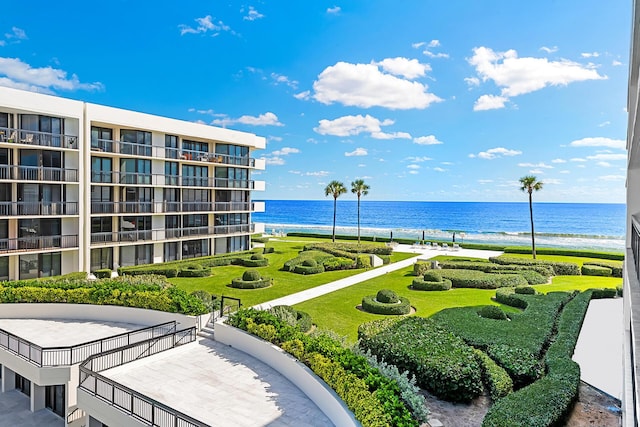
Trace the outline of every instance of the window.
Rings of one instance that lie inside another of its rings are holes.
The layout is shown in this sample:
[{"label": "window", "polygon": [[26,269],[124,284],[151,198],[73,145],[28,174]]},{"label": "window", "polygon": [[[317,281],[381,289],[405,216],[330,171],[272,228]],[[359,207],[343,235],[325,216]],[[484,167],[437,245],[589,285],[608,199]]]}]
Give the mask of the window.
[{"label": "window", "polygon": [[241,225],[248,224],[249,219],[249,215],[245,213],[234,213],[230,214],[215,215],[216,225]]},{"label": "window", "polygon": [[202,240],[186,241],[182,242],[182,258],[184,259],[204,256],[208,255],[208,239],[200,239]]},{"label": "window", "polygon": [[57,117],[33,115],[31,114],[20,115],[20,129],[26,131],[20,133],[20,139],[28,140],[29,131],[35,132],[39,133],[35,135],[31,132],[31,137],[34,142],[38,141],[40,145],[59,147],[61,146],[61,136],[63,133],[63,119]]},{"label": "window", "polygon": [[210,190],[190,189],[183,189],[183,202],[210,202]]},{"label": "window", "polygon": [[153,255],[153,245],[149,244],[148,245],[126,246],[120,247],[120,264],[123,266],[127,266],[148,264],[152,263]]},{"label": "window", "polygon": [[168,243],[164,243],[164,262],[178,260],[178,256],[180,244],[180,242],[166,242]]},{"label": "window", "polygon": [[249,173],[247,169],[238,168],[216,167],[215,170],[216,183],[216,187],[246,188],[248,188],[248,183]]},{"label": "window", "polygon": [[91,261],[91,271],[95,271],[101,269],[109,268],[109,269],[113,268],[113,248],[97,248],[95,249],[91,249],[90,255]]},{"label": "window", "polygon": [[4,131],[6,136],[8,137],[9,135],[7,132],[8,128],[12,128],[12,120],[13,116],[9,113],[4,112],[0,112],[0,129]]},{"label": "window", "polygon": [[165,162],[165,185],[179,185],[179,164],[176,162]]},{"label": "window", "polygon": [[208,143],[204,142],[193,141],[187,140],[183,140],[182,146],[183,150],[198,152],[207,153],[208,151]]},{"label": "window", "polygon": [[142,159],[121,159],[120,166],[120,170],[121,176],[119,181],[123,184],[151,184],[151,161]]},{"label": "window", "polygon": [[205,166],[183,165],[182,169],[182,173],[183,185],[188,186],[207,186],[208,180],[208,168]]},{"label": "window", "polygon": [[91,234],[100,233],[112,233],[112,216],[107,216],[105,217],[99,217],[91,218]]},{"label": "window", "polygon": [[175,159],[179,158],[178,141],[178,137],[174,135],[165,135],[165,157]]},{"label": "window", "polygon": [[91,128],[91,150],[96,151],[113,152],[113,131],[112,129],[93,126]]},{"label": "window", "polygon": [[112,158],[107,158],[97,157],[91,156],[91,182],[112,183]]},{"label": "window", "polygon": [[165,229],[179,229],[180,227],[180,216],[178,215],[168,215],[166,216],[165,217]]},{"label": "window", "polygon": [[112,187],[100,186],[91,185],[91,213],[114,213],[114,205],[112,195],[113,191]]},{"label": "window", "polygon": [[203,227],[208,225],[208,215],[204,214],[195,214],[191,215],[184,215],[183,220],[184,227]]},{"label": "window", "polygon": [[216,144],[215,150],[216,154],[220,154],[226,157],[225,163],[238,165],[249,166],[249,148],[245,146],[241,146],[226,144]]},{"label": "window", "polygon": [[219,254],[247,250],[249,245],[249,236],[235,236],[231,237],[215,238],[215,253]]},{"label": "window", "polygon": [[49,409],[56,414],[62,417],[66,416],[65,415],[66,404],[65,393],[65,385],[54,385],[50,386],[45,386],[45,407]]},{"label": "window", "polygon": [[138,130],[120,130],[120,139],[122,143],[120,151],[124,154],[129,154],[147,156],[151,156],[152,135],[151,132]]},{"label": "window", "polygon": [[19,256],[20,272],[20,279],[29,279],[43,277],[57,276],[61,274],[61,254],[58,252],[54,253],[47,253],[23,255]]},{"label": "window", "polygon": [[[8,280],[9,278],[9,257],[1,257],[0,260],[0,280]],[[2,243],[0,241],[0,247],[2,247]]]},{"label": "window", "polygon": [[[39,180],[43,178],[50,181],[53,180],[62,181],[62,169],[63,162],[62,153],[53,151],[43,150],[20,150],[19,157],[19,165],[23,166],[20,170],[20,178],[24,180]],[[47,170],[40,170],[39,167],[50,168]]]},{"label": "window", "polygon": [[152,230],[152,216],[132,216],[130,217],[120,217],[120,229],[124,231],[131,230]]},{"label": "window", "polygon": [[153,189],[148,187],[125,187],[121,193],[122,202],[121,207],[121,212],[137,212],[148,213],[152,212],[153,193]]},{"label": "window", "polygon": [[16,373],[15,374],[15,388],[17,389],[24,394],[28,396],[30,396],[31,388],[31,382],[27,379]]}]

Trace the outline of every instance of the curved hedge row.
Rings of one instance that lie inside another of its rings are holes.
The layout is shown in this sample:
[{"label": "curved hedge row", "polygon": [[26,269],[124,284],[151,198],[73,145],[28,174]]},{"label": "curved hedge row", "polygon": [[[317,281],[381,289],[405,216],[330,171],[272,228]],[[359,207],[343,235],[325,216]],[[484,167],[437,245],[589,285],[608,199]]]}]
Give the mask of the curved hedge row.
[{"label": "curved hedge row", "polygon": [[581,275],[580,268],[577,264],[568,262],[562,262],[539,260],[528,259],[502,256],[497,257],[492,257],[488,259],[493,263],[506,265],[513,264],[531,266],[547,265],[553,268],[554,275]]},{"label": "curved hedge row", "polygon": [[591,276],[612,277],[612,268],[596,265],[583,265],[581,269],[581,274],[584,275]]},{"label": "curved hedge row", "polygon": [[178,273],[178,277],[207,277],[211,275],[211,268],[208,267],[206,268],[199,264],[188,265],[183,267]]},{"label": "curved hedge row", "polygon": [[231,283],[231,287],[239,289],[257,289],[264,288],[268,287],[272,285],[272,278],[262,278],[258,280],[245,281],[241,278],[234,278]]},{"label": "curved hedge row", "polygon": [[618,262],[596,261],[588,261],[583,264],[583,266],[598,266],[612,269],[611,270],[611,277],[622,278],[623,276],[623,267],[622,263]]},{"label": "curved hedge row", "polygon": [[375,314],[388,315],[402,315],[409,314],[411,309],[410,302],[406,297],[399,297],[399,301],[395,303],[387,303],[379,302],[374,295],[373,295],[363,297],[362,302],[362,309],[367,312]]},{"label": "curved hedge row", "polygon": [[314,274],[318,274],[324,272],[325,270],[323,265],[307,266],[308,265],[299,264],[294,267],[293,272],[297,274],[307,275]]},{"label": "curved hedge row", "polygon": [[312,250],[308,251],[303,251],[298,254],[298,256],[289,260],[284,263],[282,270],[286,271],[293,272],[296,266],[301,265],[306,261],[311,259],[315,261],[317,264],[322,265],[324,261],[334,257],[334,256],[325,252],[320,251],[316,250]]},{"label": "curved hedge row", "polygon": [[513,391],[513,381],[506,371],[494,362],[490,357],[480,350],[474,348],[474,352],[482,370],[482,376],[484,384],[488,388],[491,399],[495,401],[509,394]]},{"label": "curved hedge row", "polygon": [[426,281],[422,278],[418,277],[418,278],[413,279],[411,287],[413,290],[424,291],[443,291],[450,290],[452,286],[451,280],[447,279],[442,279],[439,281]]},{"label": "curved hedge row", "polygon": [[[623,261],[624,259],[624,253],[608,252],[602,252],[587,250],[556,248],[540,248],[536,248],[536,253],[540,255],[554,255],[571,256],[604,259]],[[531,254],[531,247],[504,247],[503,252],[508,253],[527,254]]]},{"label": "curved hedge row", "polygon": [[453,269],[443,269],[438,271],[443,278],[451,280],[453,288],[466,288],[489,289],[495,289],[503,287],[512,287],[526,285],[528,284],[527,280],[522,276],[518,274],[496,274],[486,273],[475,270]]},{"label": "curved hedge row", "polygon": [[532,265],[506,264],[499,264],[491,262],[481,261],[474,261],[456,260],[451,260],[440,262],[441,268],[448,269],[457,269],[478,270],[486,273],[513,272],[521,273],[527,271],[533,271],[545,277],[545,281],[555,273],[552,267],[547,265]]},{"label": "curved hedge row", "polygon": [[343,253],[356,254],[364,253],[368,254],[385,255],[391,255],[393,249],[389,247],[379,245],[336,242],[316,242],[305,245],[304,250],[320,250],[329,253],[331,253],[336,256],[344,256]]}]

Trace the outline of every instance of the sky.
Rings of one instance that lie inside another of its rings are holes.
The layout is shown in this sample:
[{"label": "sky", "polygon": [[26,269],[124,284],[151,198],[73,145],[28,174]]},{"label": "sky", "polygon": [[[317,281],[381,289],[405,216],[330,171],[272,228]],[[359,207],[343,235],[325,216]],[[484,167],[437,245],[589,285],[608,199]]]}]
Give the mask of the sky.
[{"label": "sky", "polygon": [[518,178],[534,174],[545,186],[533,197],[536,202],[578,202],[625,203],[628,56],[630,51],[631,1],[541,0],[534,2],[499,0],[238,1],[154,1],[115,0],[99,3],[71,0],[53,4],[40,0],[30,2],[6,2],[0,27],[0,84],[84,101],[250,132],[267,138],[267,149],[253,152],[253,157],[266,159],[266,170],[252,173],[252,179],[266,181],[266,192],[254,195],[254,199],[325,199],[324,188],[334,179],[350,188],[352,180],[363,179],[370,187],[366,200],[467,201],[528,201],[519,188]]}]

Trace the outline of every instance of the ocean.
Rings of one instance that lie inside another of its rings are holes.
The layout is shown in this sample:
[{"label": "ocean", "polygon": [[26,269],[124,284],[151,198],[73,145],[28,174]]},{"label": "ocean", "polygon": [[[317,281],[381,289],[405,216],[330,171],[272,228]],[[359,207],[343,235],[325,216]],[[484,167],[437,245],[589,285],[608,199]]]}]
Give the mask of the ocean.
[{"label": "ocean", "polygon": [[[361,200],[361,236],[373,236],[401,238],[420,240],[424,231],[425,239],[452,240],[454,231],[458,242],[501,244],[520,246],[530,245],[529,202],[400,202]],[[625,226],[626,204],[562,203],[533,203],[536,247],[556,247],[623,251],[625,246]],[[331,234],[333,217],[333,198],[325,200],[305,201],[265,200],[265,212],[252,214],[252,221],[264,223],[266,232],[306,232]],[[357,200],[337,200],[336,234],[357,235]]]}]

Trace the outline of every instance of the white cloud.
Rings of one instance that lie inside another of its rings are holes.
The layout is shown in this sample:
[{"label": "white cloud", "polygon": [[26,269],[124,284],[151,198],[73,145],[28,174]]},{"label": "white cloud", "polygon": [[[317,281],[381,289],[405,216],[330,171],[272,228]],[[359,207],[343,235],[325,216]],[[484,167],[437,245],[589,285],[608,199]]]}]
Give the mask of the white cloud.
[{"label": "white cloud", "polygon": [[225,127],[229,125],[237,124],[238,123],[247,125],[258,126],[284,126],[278,119],[277,115],[271,112],[267,112],[258,116],[254,116],[244,115],[238,118],[234,119],[229,117],[225,117],[220,119],[216,119],[211,122],[212,124]]},{"label": "white cloud", "polygon": [[297,89],[298,83],[299,82],[295,80],[291,80],[285,75],[280,74],[276,73],[271,73],[271,77],[277,86],[277,84],[285,84],[290,87],[294,89]]},{"label": "white cloud", "polygon": [[416,49],[420,48],[426,45],[427,46],[422,53],[427,56],[433,58],[448,58],[450,54],[444,53],[434,53],[432,50],[433,48],[440,47],[441,44],[439,40],[435,39],[428,42],[422,42],[412,43],[412,47]]},{"label": "white cloud", "polygon": [[544,174],[544,171],[541,169],[532,169],[528,171],[530,172],[528,173],[533,174]]},{"label": "white cloud", "polygon": [[561,174],[570,174],[570,171],[568,170],[563,170],[558,172]]},{"label": "white cloud", "polygon": [[414,156],[411,156],[406,158],[406,160],[410,162],[419,163],[432,160],[432,158],[426,156],[418,157]]},{"label": "white cloud", "polygon": [[326,12],[329,14],[339,14],[341,11],[341,7],[337,6],[332,6],[334,7],[327,8]]},{"label": "white cloud", "polygon": [[308,90],[293,95],[294,97],[295,98],[301,100],[306,100],[310,99],[310,91]]},{"label": "white cloud", "polygon": [[623,65],[623,63],[617,60],[613,60],[612,62],[612,66],[619,66]]},{"label": "white cloud", "polygon": [[266,161],[264,162],[268,165],[280,166],[286,164],[285,159],[282,157],[291,154],[295,154],[300,153],[300,149],[289,147],[282,147],[281,149],[273,151],[273,152],[261,158]]},{"label": "white cloud", "polygon": [[416,170],[421,168],[420,165],[416,164],[411,164],[407,166],[408,169],[412,169]]},{"label": "white cloud", "polygon": [[483,152],[478,153],[477,155],[471,154],[470,157],[478,157],[483,159],[487,159],[489,160],[506,156],[511,157],[509,156],[514,156],[522,154],[522,152],[517,150],[513,150],[502,147],[496,147]]},{"label": "white cloud", "polygon": [[494,181],[490,179],[479,179],[477,182],[481,184],[484,184],[493,183]]},{"label": "white cloud", "polygon": [[549,47],[545,46],[543,46],[539,49],[547,53],[554,53],[558,51],[558,47],[556,46]]},{"label": "white cloud", "polygon": [[28,38],[26,34],[26,33],[23,29],[13,26],[10,33],[5,33],[5,36],[7,40],[16,40],[16,41],[29,39]]},{"label": "white cloud", "polygon": [[446,172],[447,170],[443,168],[437,167],[433,168],[434,171],[439,172]]},{"label": "white cloud", "polygon": [[384,72],[375,63],[365,64],[355,64],[343,62],[339,62],[322,71],[313,85],[315,92],[313,96],[316,100],[324,104],[340,103],[344,105],[365,108],[377,106],[392,109],[425,109],[432,103],[442,101],[438,96],[428,92],[427,85],[414,81],[406,80]]},{"label": "white cloud", "polygon": [[584,58],[596,58],[600,56],[600,53],[598,52],[584,52],[586,53],[581,53],[581,56]]},{"label": "white cloud", "polygon": [[420,173],[416,170],[411,170],[410,169],[409,174],[416,175]]},{"label": "white cloud", "polygon": [[521,167],[529,167],[547,169],[553,169],[553,166],[549,165],[547,165],[544,163],[539,163],[535,164],[531,163],[519,163],[518,166]]},{"label": "white cloud", "polygon": [[474,111],[481,111],[504,108],[508,98],[501,96],[486,94],[479,97],[476,101],[473,108]]},{"label": "white cloud", "polygon": [[98,82],[90,83],[81,83],[77,75],[73,74],[69,77],[67,72],[63,70],[49,67],[34,68],[17,58],[10,58],[0,57],[0,85],[21,89],[51,93],[52,90],[104,90],[103,84]]},{"label": "white cloud", "polygon": [[612,166],[611,163],[603,161],[601,161],[597,163],[598,166],[605,167],[610,167]]},{"label": "white cloud", "polygon": [[280,149],[272,152],[271,155],[276,156],[281,156],[300,153],[300,150],[296,148],[290,147],[283,147]]},{"label": "white cloud", "polygon": [[372,64],[380,66],[385,71],[394,75],[401,76],[411,80],[416,78],[425,76],[425,72],[431,71],[431,67],[427,64],[422,64],[416,59],[409,59],[402,57],[397,57],[395,58],[387,58],[382,61],[376,63],[372,61]]},{"label": "white cloud", "polygon": [[562,181],[558,179],[548,178],[547,178],[544,180],[544,184],[547,185],[558,185],[562,184]]},{"label": "white cloud", "polygon": [[626,141],[619,139],[614,139],[603,137],[588,137],[578,140],[572,141],[569,145],[573,147],[605,147],[617,149],[626,149]]},{"label": "white cloud", "polygon": [[347,157],[356,156],[364,156],[368,155],[368,151],[364,148],[361,147],[357,148],[354,151],[350,152],[346,152],[343,154]]},{"label": "white cloud", "polygon": [[581,158],[571,158],[570,161],[573,162],[585,162],[588,160]]},{"label": "white cloud", "polygon": [[595,154],[597,155],[587,156],[587,159],[592,160],[614,161],[619,160],[624,160],[628,159],[626,154]]},{"label": "white cloud", "polygon": [[599,124],[598,123],[598,127],[605,127],[610,125],[611,123],[610,121],[606,121],[604,122],[603,122]]},{"label": "white cloud", "polygon": [[496,52],[486,47],[478,47],[473,49],[473,56],[467,60],[472,65],[483,82],[491,80],[501,89],[501,96],[508,98],[536,91],[549,86],[565,86],[571,83],[581,81],[606,79],[608,77],[600,75],[591,65],[586,65],[563,59],[556,61],[551,61],[546,58],[523,57],[519,58],[517,52],[512,49],[505,52]]},{"label": "white cloud", "polygon": [[468,77],[463,79],[469,86],[479,86],[480,84],[480,79],[476,77]]},{"label": "white cloud", "polygon": [[267,165],[280,166],[285,164],[285,160],[280,157],[264,157],[265,162]]},{"label": "white cloud", "polygon": [[[248,9],[247,15],[243,16],[243,20],[252,21],[263,18],[265,16],[264,15],[258,12],[253,6],[249,6],[249,11]],[[243,12],[243,10],[240,11]]]},{"label": "white cloud", "polygon": [[604,175],[606,176],[602,176],[598,177],[599,180],[608,181],[623,181],[627,178],[623,175]]},{"label": "white cloud", "polygon": [[207,15],[207,16],[200,18],[195,19],[198,25],[194,28],[185,24],[181,24],[178,26],[181,35],[189,34],[193,34],[206,33],[211,32],[213,36],[217,36],[221,32],[231,32],[232,34],[236,34],[230,27],[219,20],[217,23],[213,22],[213,19],[211,15]]},{"label": "white cloud", "polygon": [[394,124],[393,120],[387,119],[382,121],[372,116],[368,115],[364,116],[360,115],[354,116],[350,115],[331,120],[323,119],[319,121],[319,126],[315,127],[314,131],[322,135],[345,136],[351,136],[358,135],[362,133],[368,133],[373,139],[411,139],[411,135],[405,132],[397,132],[387,133],[382,131],[382,127]]},{"label": "white cloud", "polygon": [[555,159],[554,159],[550,162],[559,164],[562,163],[566,163],[566,160],[559,158]]},{"label": "white cloud", "polygon": [[280,142],[284,139],[283,138],[278,136],[271,136],[273,135],[268,136],[268,138],[269,141],[275,141]]},{"label": "white cloud", "polygon": [[438,140],[434,135],[427,135],[429,136],[424,136],[413,138],[413,142],[420,145],[436,145],[443,144],[443,142]]}]

